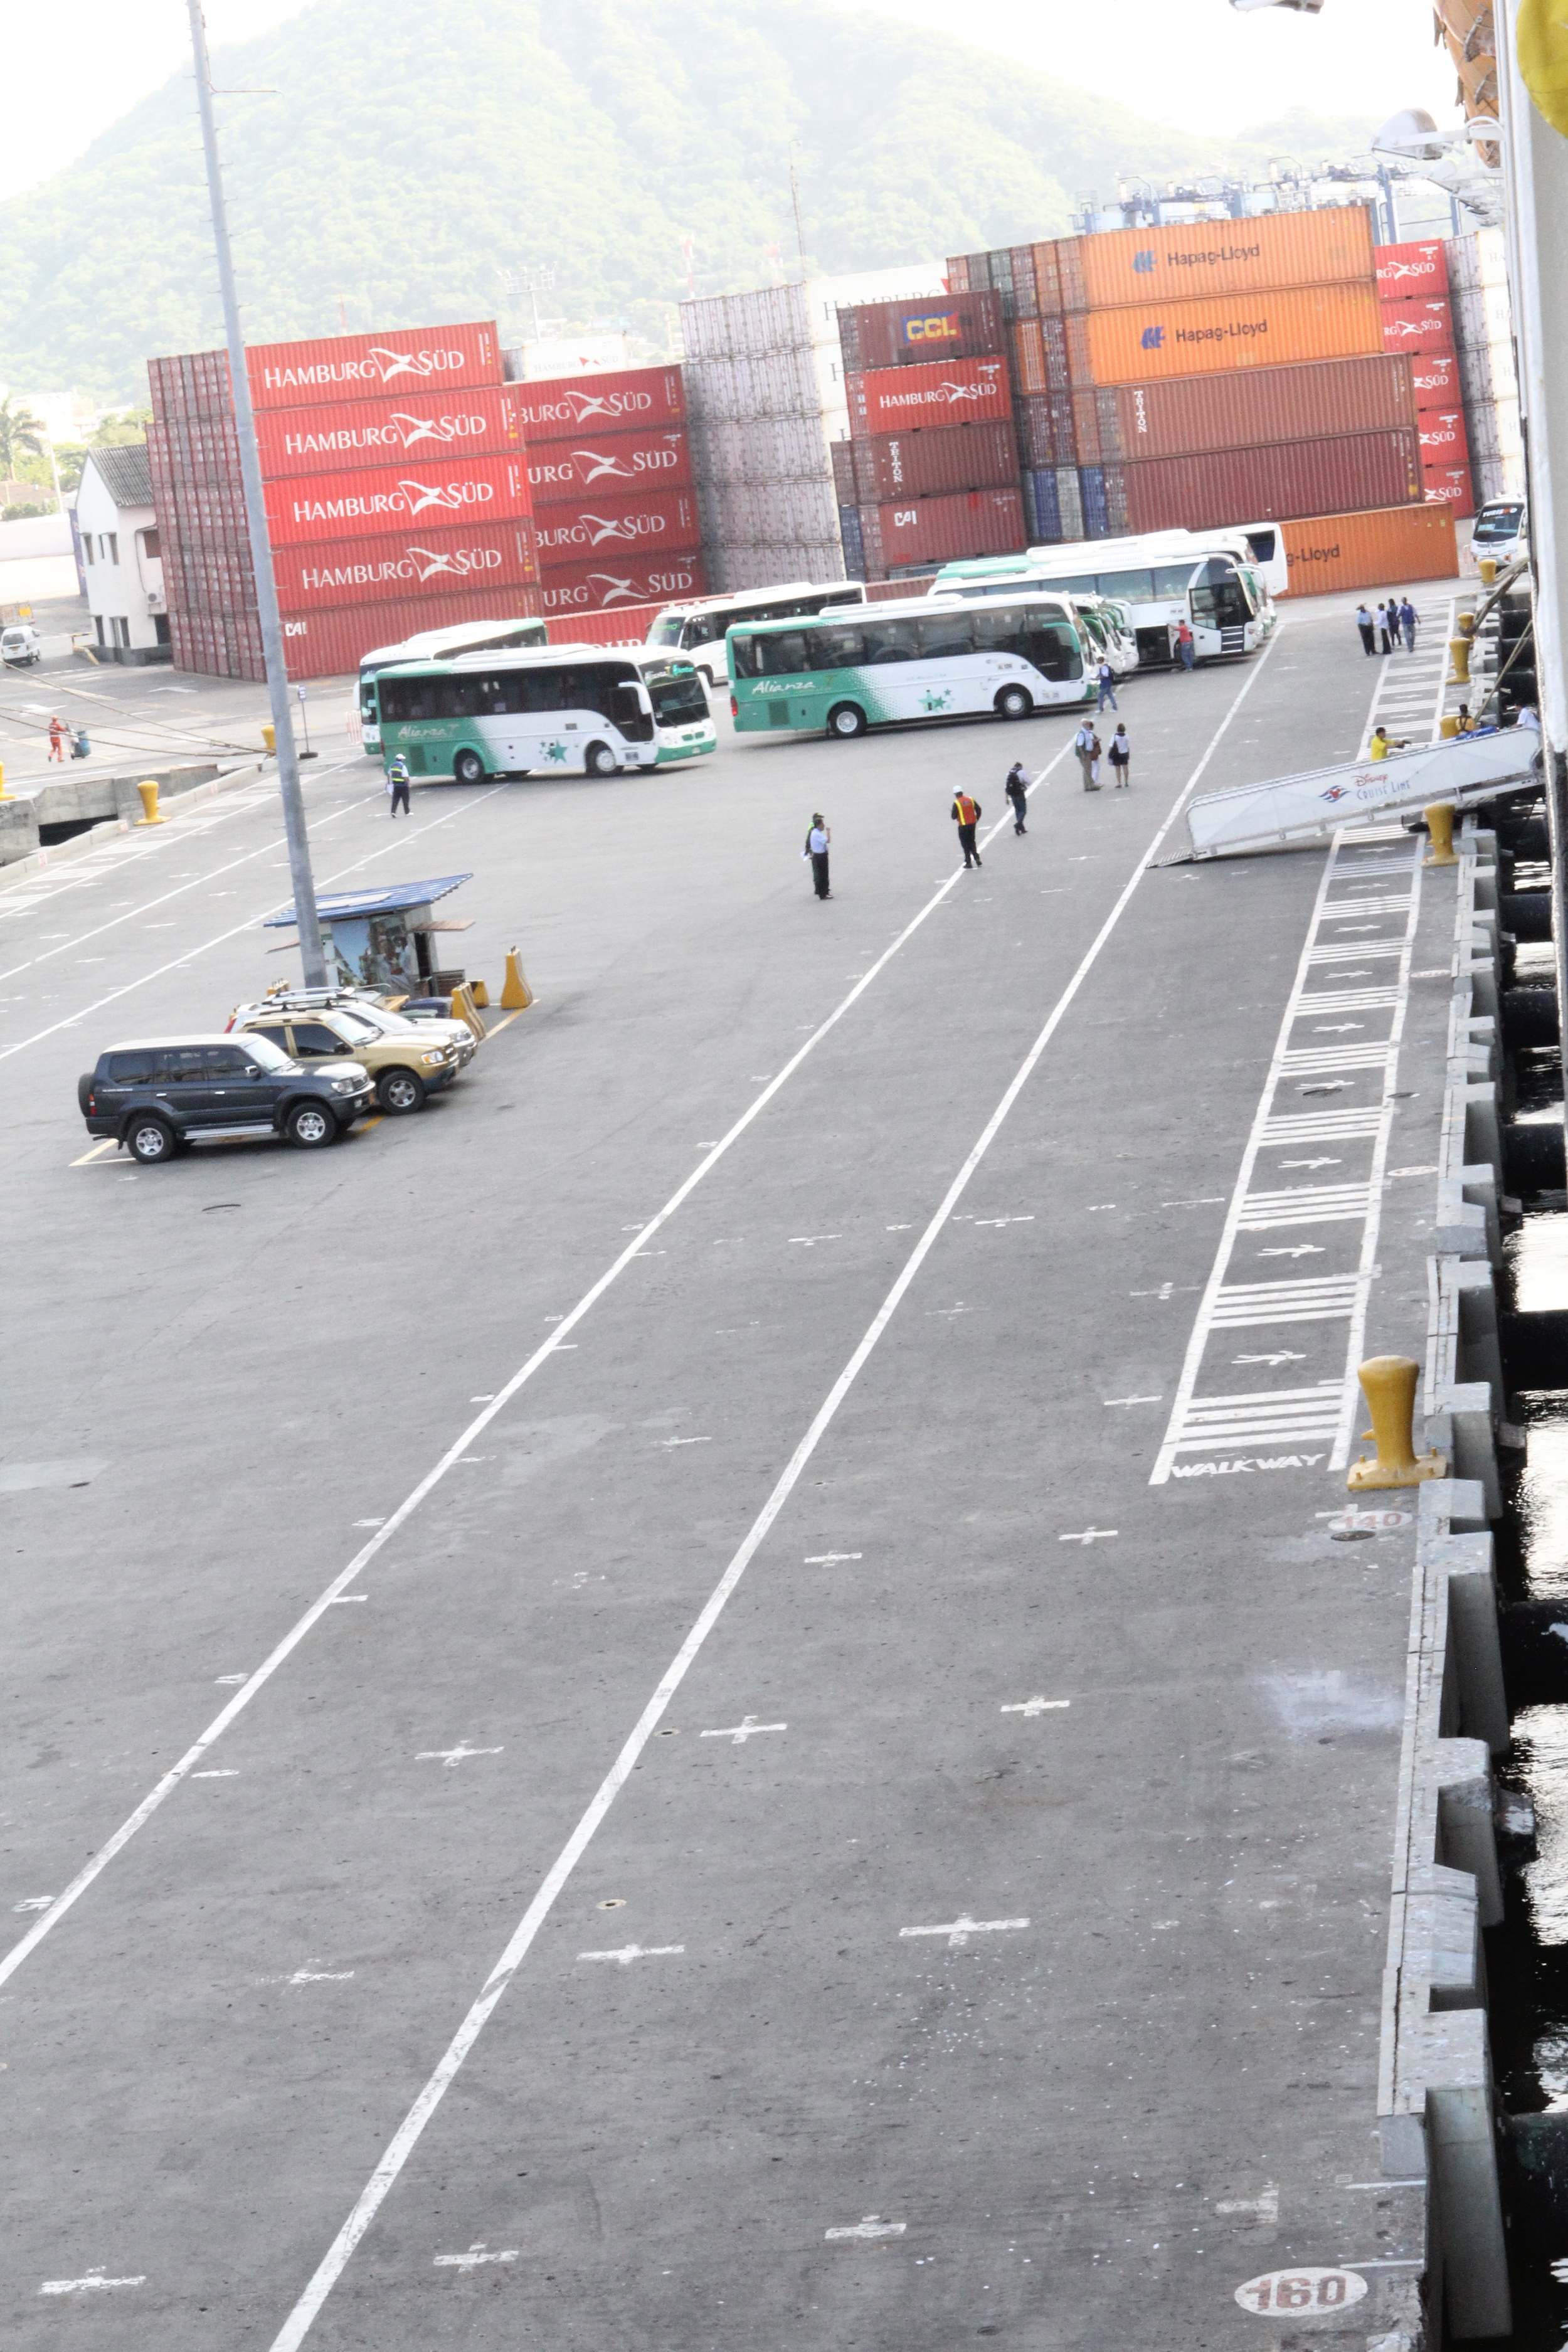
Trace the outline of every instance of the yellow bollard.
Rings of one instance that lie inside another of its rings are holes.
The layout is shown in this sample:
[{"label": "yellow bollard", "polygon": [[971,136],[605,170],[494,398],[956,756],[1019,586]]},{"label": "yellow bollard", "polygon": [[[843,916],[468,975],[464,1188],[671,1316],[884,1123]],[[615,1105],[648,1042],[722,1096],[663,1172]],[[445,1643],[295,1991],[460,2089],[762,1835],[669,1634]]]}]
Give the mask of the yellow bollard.
[{"label": "yellow bollard", "polygon": [[159,784],[154,781],[143,781],[136,786],[143,809],[143,816],[135,822],[138,826],[156,825],[168,822],[159,813]]},{"label": "yellow bollard", "polygon": [[1457,812],[1453,804],[1435,804],[1423,811],[1431,841],[1432,854],[1423,861],[1426,866],[1456,866],[1460,862],[1452,846],[1453,827]]},{"label": "yellow bollard", "polygon": [[1434,1451],[1417,1458],[1413,1446],[1414,1405],[1420,1368],[1414,1360],[1386,1355],[1368,1360],[1360,1366],[1360,1381],[1371,1410],[1373,1430],[1363,1433],[1375,1438],[1375,1459],[1363,1458],[1351,1466],[1346,1482],[1350,1491],[1405,1487],[1449,1475],[1447,1458]]},{"label": "yellow bollard", "polygon": [[1447,683],[1467,685],[1470,683],[1469,666],[1470,641],[1467,636],[1458,635],[1448,640],[1448,648],[1453,669]]},{"label": "yellow bollard", "polygon": [[1459,634],[1468,639],[1473,638],[1476,626],[1476,616],[1473,611],[1466,611],[1458,613],[1456,623]]},{"label": "yellow bollard", "polygon": [[1445,740],[1456,739],[1459,731],[1459,719],[1458,713],[1449,713],[1443,716],[1440,721],[1440,738]]},{"label": "yellow bollard", "polygon": [[262,734],[266,754],[270,757],[276,756],[276,731],[274,726],[269,723],[262,727]]},{"label": "yellow bollard", "polygon": [[487,985],[482,979],[477,979],[467,983],[475,1006],[481,1010],[487,1009],[490,1003]]},{"label": "yellow bollard", "polygon": [[14,799],[16,795],[7,791],[5,784],[5,773],[4,763],[0,761],[0,801]]},{"label": "yellow bollard", "polygon": [[536,1000],[521,969],[518,949],[514,948],[507,952],[505,978],[500,1001],[502,1009],[510,1012],[520,1011],[528,1007]]},{"label": "yellow bollard", "polygon": [[463,1021],[481,1042],[486,1034],[484,1024],[476,1008],[470,989],[466,982],[454,989],[449,1001],[451,1017]]},{"label": "yellow bollard", "polygon": [[1479,564],[1479,575],[1483,585],[1490,587],[1495,583],[1498,567],[1496,560],[1491,558],[1481,558]]}]

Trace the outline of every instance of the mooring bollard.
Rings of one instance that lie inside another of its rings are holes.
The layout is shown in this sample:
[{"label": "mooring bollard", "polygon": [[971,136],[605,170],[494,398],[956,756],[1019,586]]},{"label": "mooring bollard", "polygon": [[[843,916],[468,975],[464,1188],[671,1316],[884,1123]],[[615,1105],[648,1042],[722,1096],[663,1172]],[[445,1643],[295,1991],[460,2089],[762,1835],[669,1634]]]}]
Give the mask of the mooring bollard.
[{"label": "mooring bollard", "polygon": [[139,782],[136,788],[142,803],[143,816],[135,822],[138,826],[161,824],[168,821],[159,814],[159,786],[156,781]]},{"label": "mooring bollard", "polygon": [[500,1001],[500,1008],[510,1013],[526,1009],[536,1000],[521,969],[518,949],[514,948],[507,952],[505,976]]},{"label": "mooring bollard", "polygon": [[1456,635],[1447,642],[1452,667],[1452,672],[1447,683],[1467,685],[1470,684],[1469,670],[1470,639],[1464,635]]},{"label": "mooring bollard", "polygon": [[1417,1458],[1413,1444],[1414,1405],[1420,1368],[1415,1360],[1390,1355],[1368,1360],[1360,1366],[1359,1379],[1372,1414],[1373,1429],[1366,1433],[1375,1440],[1375,1459],[1363,1458],[1350,1467],[1346,1484],[1351,1491],[1405,1487],[1448,1475],[1447,1458],[1434,1451]]},{"label": "mooring bollard", "polygon": [[1457,739],[1459,730],[1459,719],[1458,713],[1448,713],[1442,716],[1440,722],[1440,740],[1448,740]]},{"label": "mooring bollard", "polygon": [[1489,587],[1495,583],[1498,566],[1495,559],[1484,557],[1479,560],[1479,575],[1482,584]]},{"label": "mooring bollard", "polygon": [[273,724],[266,723],[261,729],[266,756],[276,757],[276,731]]},{"label": "mooring bollard", "polygon": [[1435,804],[1423,811],[1431,841],[1432,854],[1423,861],[1426,866],[1457,866],[1460,862],[1452,846],[1453,827],[1457,812],[1453,804]]}]

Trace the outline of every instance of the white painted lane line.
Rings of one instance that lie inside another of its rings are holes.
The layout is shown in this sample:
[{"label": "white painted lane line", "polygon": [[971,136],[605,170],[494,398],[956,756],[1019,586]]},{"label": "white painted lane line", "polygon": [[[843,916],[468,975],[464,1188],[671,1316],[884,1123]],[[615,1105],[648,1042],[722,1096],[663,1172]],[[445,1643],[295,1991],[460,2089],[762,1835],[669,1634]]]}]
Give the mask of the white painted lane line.
[{"label": "white painted lane line", "polygon": [[465,2253],[455,2255],[436,2255],[433,2259],[433,2266],[456,2268],[467,2272],[486,2263],[510,2263],[519,2259],[520,2250],[488,2251],[485,2242],[475,2242]]},{"label": "white painted lane line", "polygon": [[631,1943],[618,1949],[585,1951],[577,1955],[579,1961],[609,1962],[626,1966],[644,1957],[679,1956],[684,1953],[684,1946],[646,1948]]},{"label": "white painted lane line", "polygon": [[474,1748],[460,1740],[456,1747],[445,1751],[418,1751],[414,1760],[439,1760],[445,1769],[455,1769],[464,1760],[476,1756],[490,1756],[505,1752],[503,1747]]},{"label": "white painted lane line", "polygon": [[[672,1699],[885,1331],[1110,940],[1131,900],[1283,635],[1281,627],[1244,680],[1195,766],[1121,891],[867,1330],[813,1419],[752,1528],[713,1591],[433,2072],[415,2100],[366,2185],[274,2341],[270,2352],[297,2352],[528,1952],[580,1859],[628,1779]],[[576,1320],[613,1278],[613,1268],[573,1312]],[[405,1517],[437,1481],[438,1467],[402,1508]],[[510,1394],[549,1349],[547,1342],[504,1392]],[[313,1610],[286,1643],[289,1650],[319,1612]],[[683,1200],[697,1180],[697,1171],[673,1199]],[[737,1133],[754,1113],[755,1105],[731,1133]],[[917,919],[942,900],[941,892]]]},{"label": "white painted lane line", "polygon": [[103,2266],[99,2266],[81,2278],[44,2281],[37,2291],[42,2294],[58,2295],[87,2292],[132,2288],[146,2283],[146,2274],[110,2278],[104,2275]]},{"label": "white painted lane line", "polygon": [[1092,1525],[1084,1530],[1058,1535],[1058,1542],[1074,1541],[1089,1549],[1098,1540],[1114,1538],[1119,1535],[1119,1530],[1101,1530]]},{"label": "white painted lane line", "polygon": [[742,1745],[752,1738],[761,1733],[787,1731],[787,1723],[763,1724],[748,1713],[740,1726],[717,1729],[704,1730],[699,1735],[703,1738],[714,1738],[730,1739],[732,1744]]},{"label": "white painted lane line", "polygon": [[1002,1705],[1000,1712],[1017,1712],[1027,1717],[1034,1717],[1046,1711],[1067,1709],[1070,1706],[1070,1701],[1066,1699],[1049,1699],[1037,1696],[1025,1702]]},{"label": "white painted lane line", "polygon": [[1029,1928],[1030,1921],[1027,1916],[980,1921],[963,1914],[957,1920],[941,1925],[908,1927],[900,1929],[900,1939],[943,1936],[951,1948],[966,1948],[972,1935],[1016,1931]]},{"label": "white painted lane line", "polygon": [[804,1564],[835,1564],[860,1560],[864,1556],[859,1552],[830,1552],[823,1555],[805,1556]]},{"label": "white painted lane line", "polygon": [[905,2222],[886,2221],[878,2215],[871,2213],[854,2225],[830,2228],[824,2232],[826,2242],[867,2241],[898,2237],[906,2233]]}]

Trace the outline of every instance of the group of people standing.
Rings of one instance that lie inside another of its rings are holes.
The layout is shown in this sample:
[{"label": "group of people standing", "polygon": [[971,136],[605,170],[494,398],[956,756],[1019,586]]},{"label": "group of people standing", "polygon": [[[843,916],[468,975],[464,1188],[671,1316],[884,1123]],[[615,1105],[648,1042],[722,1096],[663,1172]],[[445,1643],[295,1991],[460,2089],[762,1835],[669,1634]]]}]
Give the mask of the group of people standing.
[{"label": "group of people standing", "polygon": [[1365,654],[1373,656],[1388,656],[1403,644],[1408,654],[1415,651],[1418,615],[1407,594],[1402,597],[1396,593],[1377,604],[1374,615],[1364,602],[1358,607],[1355,617]]}]

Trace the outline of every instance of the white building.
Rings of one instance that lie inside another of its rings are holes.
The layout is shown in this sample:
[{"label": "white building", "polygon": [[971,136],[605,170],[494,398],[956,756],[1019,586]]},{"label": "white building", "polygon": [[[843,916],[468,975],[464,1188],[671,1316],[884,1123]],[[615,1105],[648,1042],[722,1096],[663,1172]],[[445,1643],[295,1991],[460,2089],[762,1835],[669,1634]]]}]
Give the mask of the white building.
[{"label": "white building", "polygon": [[172,659],[159,538],[145,443],[91,449],[85,461],[74,513],[82,555],[82,576],[99,646],[115,662],[135,666]]}]

